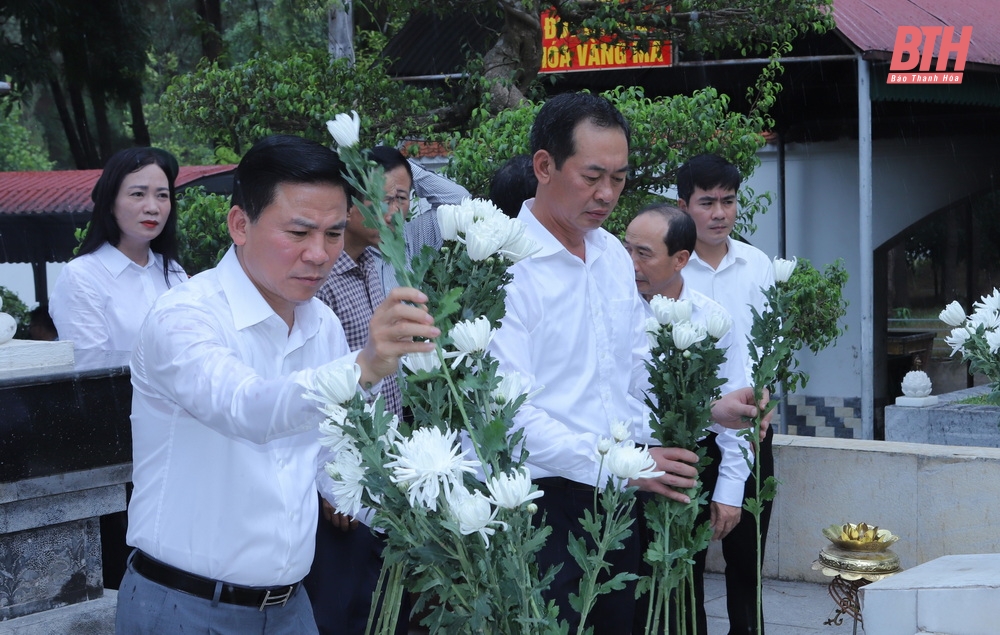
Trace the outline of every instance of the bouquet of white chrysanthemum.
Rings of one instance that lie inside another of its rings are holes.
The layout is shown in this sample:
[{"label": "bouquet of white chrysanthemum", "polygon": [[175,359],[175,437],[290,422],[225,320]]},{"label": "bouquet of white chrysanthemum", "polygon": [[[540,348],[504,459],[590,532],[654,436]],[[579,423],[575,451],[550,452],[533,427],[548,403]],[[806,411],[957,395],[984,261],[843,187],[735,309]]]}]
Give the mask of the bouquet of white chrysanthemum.
[{"label": "bouquet of white chrysanthemum", "polygon": [[[654,437],[663,447],[680,447],[695,451],[704,460],[705,451],[696,444],[705,435],[710,424],[712,402],[720,396],[720,388],[724,382],[718,375],[726,353],[716,345],[732,326],[729,316],[721,313],[711,313],[704,323],[692,321],[693,306],[689,301],[656,296],[649,303],[654,316],[647,320],[646,330],[652,355],[648,364],[651,388],[646,402],[651,411],[650,422]],[[691,502],[686,504],[656,496],[646,504],[644,511],[648,526],[655,536],[644,556],[652,569],[651,575],[640,583],[640,589],[648,589],[650,596],[647,624],[647,632],[662,632],[671,622],[678,633],[697,632],[696,617],[685,609],[694,605],[693,559],[695,554],[708,546],[712,531],[707,521],[696,527],[697,517],[708,496],[699,485],[686,492]],[[673,607],[670,600],[672,593],[677,600]]]},{"label": "bouquet of white chrysanthemum", "polygon": [[953,328],[950,334],[944,341],[952,348],[952,355],[960,353],[963,359],[969,363],[971,373],[980,373],[986,376],[991,388],[990,401],[1000,405],[1000,290],[994,288],[992,293],[981,297],[973,306],[973,313],[967,316],[960,303],[954,300],[940,313],[939,318]]},{"label": "bouquet of white chrysanthemum", "polygon": [[[353,516],[363,507],[371,509],[370,526],[385,533],[383,577],[384,606],[398,606],[404,590],[421,592],[414,611],[424,613],[423,623],[434,632],[556,633],[555,611],[540,598],[548,579],[539,573],[534,556],[548,532],[531,525],[539,492],[532,484],[519,434],[512,433],[513,415],[528,397],[523,380],[514,374],[502,375],[487,349],[504,311],[504,288],[510,279],[509,266],[538,249],[525,237],[522,223],[508,218],[486,201],[471,199],[436,210],[445,242],[439,250],[426,247],[408,262],[400,214],[388,225],[382,221],[383,176],[357,149],[359,117],[342,115],[327,124],[358,193],[355,200],[369,225],[379,229],[383,257],[394,266],[399,283],[420,288],[428,297],[427,306],[442,334],[434,352],[403,357],[401,386],[413,420],[401,422],[384,411],[380,398],[372,405],[344,385],[354,386],[345,370],[317,380],[309,392],[328,418],[321,427],[322,441],[335,454],[326,467],[339,508]],[[369,632],[394,633],[396,611],[377,613],[374,601]]]}]

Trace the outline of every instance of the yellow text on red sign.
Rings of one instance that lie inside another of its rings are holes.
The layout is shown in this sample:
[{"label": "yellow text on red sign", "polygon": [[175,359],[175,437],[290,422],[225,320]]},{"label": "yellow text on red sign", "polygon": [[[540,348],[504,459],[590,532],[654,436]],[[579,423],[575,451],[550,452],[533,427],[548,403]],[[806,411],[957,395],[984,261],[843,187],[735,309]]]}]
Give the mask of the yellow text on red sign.
[{"label": "yellow text on red sign", "polygon": [[553,8],[542,13],[542,38],[543,54],[540,72],[544,73],[611,69],[635,67],[664,67],[672,65],[672,48],[670,42],[650,41],[642,48],[611,42],[609,37],[593,38],[582,38],[569,34],[565,27],[560,34],[558,26],[559,19]]}]

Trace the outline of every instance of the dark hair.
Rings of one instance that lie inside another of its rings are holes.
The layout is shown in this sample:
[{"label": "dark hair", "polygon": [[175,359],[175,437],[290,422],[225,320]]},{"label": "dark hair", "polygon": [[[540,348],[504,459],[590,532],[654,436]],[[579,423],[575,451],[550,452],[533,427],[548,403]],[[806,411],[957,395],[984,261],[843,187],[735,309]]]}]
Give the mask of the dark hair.
[{"label": "dark hair", "polygon": [[374,162],[386,172],[391,171],[399,167],[404,167],[409,177],[412,185],[413,179],[413,175],[411,166],[405,156],[398,150],[389,146],[376,146],[365,152],[365,157]]},{"label": "dark hair", "polygon": [[324,183],[343,188],[349,202],[355,193],[345,177],[346,167],[336,152],[318,143],[294,135],[272,135],[259,140],[244,156],[235,170],[231,205],[242,208],[252,223],[256,223],[265,208],[273,202],[277,188],[281,183],[305,184]]},{"label": "dark hair", "polygon": [[601,96],[584,92],[558,94],[546,102],[539,111],[532,126],[530,137],[532,156],[540,150],[545,150],[552,156],[556,169],[560,169],[567,159],[574,155],[573,131],[580,122],[587,121],[600,128],[620,128],[625,135],[627,144],[630,148],[631,131],[624,117],[610,101]]},{"label": "dark hair", "polygon": [[78,251],[78,256],[96,252],[105,242],[117,247],[121,240],[121,231],[114,214],[114,205],[122,184],[127,175],[154,164],[163,169],[168,181],[170,205],[170,212],[159,235],[150,242],[150,249],[162,256],[164,278],[169,286],[169,273],[172,263],[178,260],[177,231],[177,207],[175,193],[175,183],[178,173],[178,163],[170,153],[162,149],[147,147],[136,147],[118,151],[108,160],[91,194],[94,205],[89,227]]},{"label": "dark hair", "polygon": [[489,198],[499,209],[512,218],[517,216],[524,201],[534,197],[538,183],[534,170],[532,156],[525,154],[521,154],[508,159],[494,174],[491,180]]},{"label": "dark hair", "polygon": [[673,205],[662,203],[655,203],[642,208],[636,215],[636,217],[649,213],[658,214],[667,220],[667,232],[663,239],[666,246],[668,255],[672,256],[682,249],[694,254],[697,238],[697,227],[692,217]]},{"label": "dark hair", "polygon": [[678,198],[688,203],[691,195],[696,187],[706,191],[720,186],[727,190],[737,191],[741,185],[742,177],[738,168],[717,154],[700,154],[690,159],[677,170],[677,182]]}]

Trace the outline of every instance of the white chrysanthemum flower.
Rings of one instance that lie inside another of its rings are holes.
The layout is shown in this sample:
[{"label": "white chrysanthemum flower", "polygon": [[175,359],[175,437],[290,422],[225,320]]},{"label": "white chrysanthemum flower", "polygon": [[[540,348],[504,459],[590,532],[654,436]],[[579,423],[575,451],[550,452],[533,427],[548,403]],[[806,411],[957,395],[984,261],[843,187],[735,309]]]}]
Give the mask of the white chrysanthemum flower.
[{"label": "white chrysanthemum flower", "polygon": [[611,435],[615,442],[619,443],[631,439],[631,432],[629,424],[623,421],[615,421],[611,423],[610,428]]},{"label": "white chrysanthemum flower", "polygon": [[345,426],[351,426],[350,422],[346,422],[346,410],[344,410],[345,418],[338,420],[330,418],[323,421],[319,426],[320,437],[319,442],[323,446],[331,448],[335,452],[339,451],[345,447],[350,448],[356,448],[354,438],[345,432]]},{"label": "white chrysanthemum flower", "polygon": [[644,328],[647,338],[649,348],[654,349],[658,343],[658,336],[661,329],[661,326],[658,320],[654,317],[648,317],[645,322]]},{"label": "white chrysanthemum flower", "polygon": [[1000,349],[1000,331],[996,330],[990,330],[985,333],[985,339],[991,354],[997,354]]},{"label": "white chrysanthemum flower", "polygon": [[408,354],[402,357],[401,361],[404,367],[412,373],[432,373],[441,367],[441,363],[437,351],[430,351],[422,353],[418,352]]},{"label": "white chrysanthemum flower", "polygon": [[951,331],[950,335],[944,338],[945,343],[951,347],[952,351],[952,357],[955,353],[963,350],[965,344],[970,336],[970,332],[966,326],[960,326],[955,328]]},{"label": "white chrysanthemum flower", "polygon": [[455,368],[463,361],[467,359],[470,355],[484,353],[496,333],[496,329],[491,329],[489,320],[484,315],[474,320],[466,320],[456,323],[450,331],[448,336],[452,339],[457,352],[446,354],[446,357],[457,357],[450,367]]},{"label": "white chrysanthemum flower", "polygon": [[650,307],[658,323],[662,325],[672,324],[674,321],[674,310],[675,301],[671,298],[659,295],[656,295],[649,301]]},{"label": "white chrysanthemum flower", "polygon": [[679,322],[673,325],[672,334],[673,340],[675,347],[682,351],[686,350],[691,346],[705,337],[705,332],[700,331],[695,324],[688,322]]},{"label": "white chrysanthemum flower", "polygon": [[361,368],[355,363],[333,362],[320,367],[314,372],[310,383],[307,387],[306,397],[310,398],[323,404],[343,404],[350,401],[358,389],[358,384],[361,374]]},{"label": "white chrysanthemum flower", "polygon": [[1000,312],[1000,289],[995,288],[991,294],[982,296],[980,300],[974,304],[974,309],[978,309],[995,312]]},{"label": "white chrysanthemum flower", "polygon": [[727,313],[716,311],[710,314],[705,325],[708,334],[717,340],[722,339],[730,330],[733,324],[732,320]]},{"label": "white chrysanthemum flower", "polygon": [[676,301],[673,306],[673,322],[691,321],[693,312],[693,306],[690,300],[684,299]]},{"label": "white chrysanthemum flower", "polygon": [[490,218],[476,221],[469,226],[465,234],[465,241],[468,254],[473,261],[481,261],[499,252],[507,240],[511,230],[508,220],[505,216],[503,220],[496,218]]},{"label": "white chrysanthemum flower", "polygon": [[387,453],[393,460],[384,466],[392,472],[391,480],[406,487],[408,500],[411,506],[421,505],[433,511],[437,511],[437,501],[443,487],[446,492],[460,485],[463,473],[474,473],[479,461],[468,461],[464,459],[465,454],[457,440],[457,431],[443,433],[436,427],[416,429],[409,438],[403,438],[395,443],[396,453]]},{"label": "white chrysanthemum flower", "polygon": [[511,473],[505,473],[493,476],[487,481],[486,486],[492,497],[491,502],[499,507],[509,509],[515,509],[530,501],[542,496],[543,492],[539,490],[532,491],[532,485],[530,472],[526,466],[522,466],[518,471]]},{"label": "white chrysanthemum flower", "polygon": [[354,448],[338,451],[335,459],[325,465],[325,470],[333,481],[331,492],[335,498],[338,511],[350,516],[356,516],[363,506],[364,487],[362,483],[367,468],[362,465],[362,459],[360,453]]},{"label": "white chrysanthemum flower", "polygon": [[663,471],[657,470],[655,461],[648,451],[647,447],[636,447],[632,442],[613,446],[609,451],[605,459],[605,465],[611,474],[620,479],[624,480],[644,478],[654,478],[664,475]]},{"label": "white chrysanthemum flower", "polygon": [[790,260],[775,257],[773,262],[775,282],[778,283],[783,283],[789,280],[797,264],[797,258],[794,257]]},{"label": "white chrysanthemum flower", "polygon": [[494,403],[501,406],[514,401],[527,391],[528,383],[524,376],[515,371],[498,373],[500,381],[497,387],[491,393]]},{"label": "white chrysanthemum flower", "polygon": [[958,301],[952,301],[939,313],[939,319],[952,327],[960,326],[966,320],[966,315],[961,305]]},{"label": "white chrysanthemum flower", "polygon": [[470,492],[464,487],[460,486],[448,492],[447,497],[450,514],[458,522],[460,534],[467,535],[478,533],[489,548],[489,537],[495,533],[494,524],[506,529],[506,523],[495,521],[497,510],[485,496],[480,491]]},{"label": "white chrysanthemum flower", "polygon": [[360,120],[357,112],[352,110],[350,115],[343,113],[337,114],[334,119],[326,122],[327,127],[338,148],[345,148],[354,146],[359,142],[360,134]]},{"label": "white chrysanthemum flower", "polygon": [[509,219],[491,200],[480,198],[464,198],[461,204],[471,210],[475,220],[490,220],[495,218],[509,220]]},{"label": "white chrysanthemum flower", "polygon": [[[500,253],[514,263],[518,262],[537,253],[542,247],[522,231],[513,237],[509,237],[500,250]],[[523,227],[523,223],[513,218],[512,222]]]},{"label": "white chrysanthemum flower", "polygon": [[459,235],[464,235],[469,225],[475,221],[474,210],[470,205],[463,204],[471,199],[465,199],[461,205],[442,205],[437,208],[437,217],[443,239],[448,240],[455,241],[459,240]]},{"label": "white chrysanthemum flower", "polygon": [[607,455],[610,450],[614,445],[614,441],[612,439],[605,437],[601,437],[598,442],[597,447],[597,451],[599,455],[603,457],[603,456]]},{"label": "white chrysanthemum flower", "polygon": [[968,318],[969,325],[975,331],[979,326],[983,326],[987,330],[994,330],[1000,327],[1000,313],[980,307]]}]

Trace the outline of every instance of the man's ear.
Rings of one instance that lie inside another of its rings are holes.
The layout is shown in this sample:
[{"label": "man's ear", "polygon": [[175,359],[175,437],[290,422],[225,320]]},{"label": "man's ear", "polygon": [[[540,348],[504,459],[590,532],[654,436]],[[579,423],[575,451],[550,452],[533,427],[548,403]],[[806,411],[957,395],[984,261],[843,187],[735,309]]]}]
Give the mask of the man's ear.
[{"label": "man's ear", "polygon": [[683,212],[687,213],[688,211],[688,207],[687,202],[682,199],[678,198],[677,201],[677,207]]},{"label": "man's ear", "polygon": [[251,223],[247,214],[240,206],[233,206],[229,211],[227,218],[227,226],[231,237],[235,245],[241,246],[246,243],[247,230],[247,226]]},{"label": "man's ear", "polygon": [[551,155],[545,150],[539,150],[533,156],[533,166],[536,177],[539,183],[548,183],[551,178],[553,172],[556,168]]},{"label": "man's ear", "polygon": [[689,260],[691,252],[688,250],[680,250],[675,253],[676,263],[676,270],[679,271],[685,267]]}]

